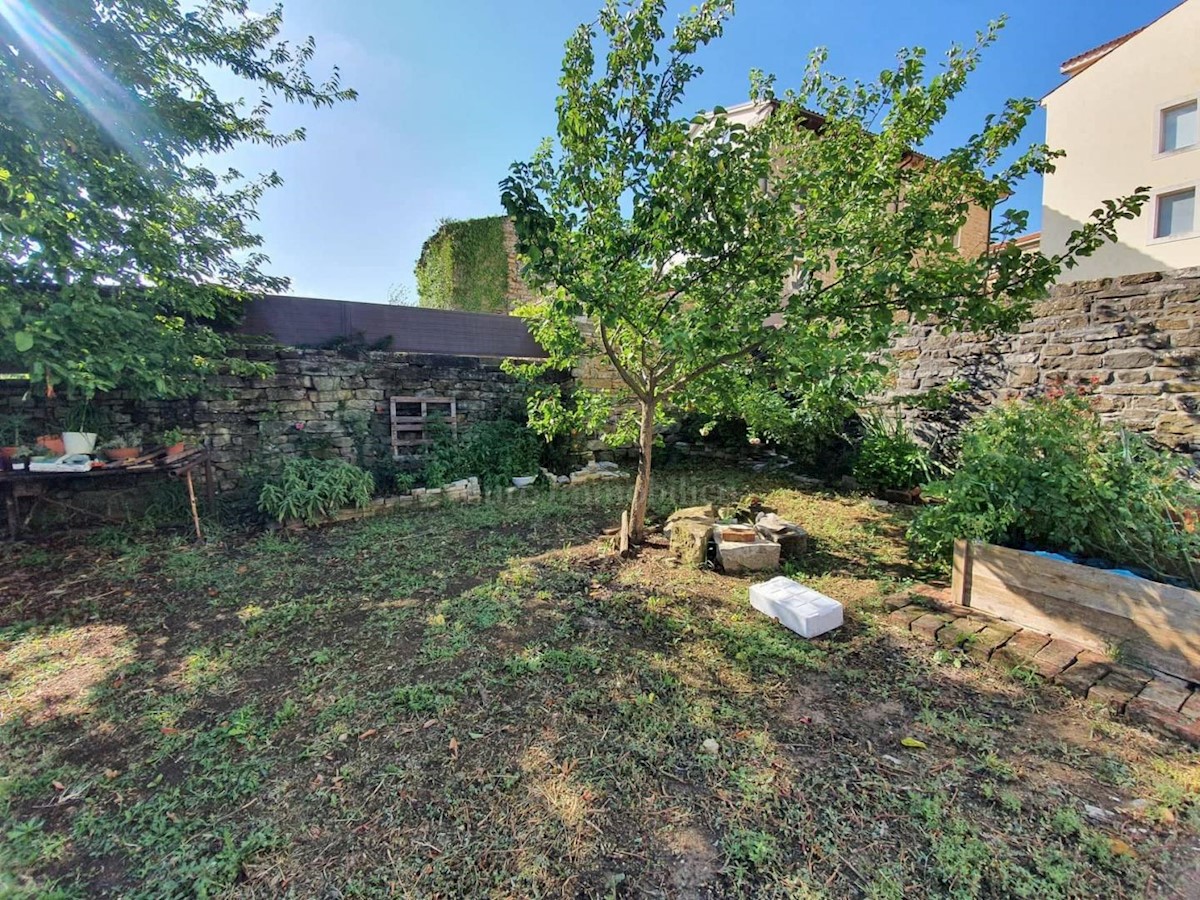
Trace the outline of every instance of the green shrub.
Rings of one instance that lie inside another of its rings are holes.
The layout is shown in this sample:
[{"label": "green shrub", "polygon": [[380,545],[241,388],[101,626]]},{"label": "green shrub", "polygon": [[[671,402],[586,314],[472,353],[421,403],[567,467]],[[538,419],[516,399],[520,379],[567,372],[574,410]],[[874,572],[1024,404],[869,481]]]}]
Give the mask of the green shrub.
[{"label": "green shrub", "polygon": [[456,440],[444,422],[427,421],[426,432],[433,440],[426,454],[424,480],[427,487],[436,488],[447,482],[470,476],[478,476],[482,486],[494,488],[509,485],[513,476],[537,475],[543,441],[526,426],[507,418],[473,425]]},{"label": "green shrub", "polygon": [[369,470],[374,480],[375,488],[381,495],[391,495],[404,493],[412,489],[416,482],[416,476],[392,457],[390,448],[386,449],[387,456],[381,455],[371,465]]},{"label": "green shrub", "polygon": [[286,461],[280,473],[267,479],[260,490],[259,509],[281,522],[290,518],[300,519],[309,524],[348,506],[365,507],[370,500],[375,485],[371,474],[341,459],[294,458]]},{"label": "green shrub", "polygon": [[998,406],[977,419],[963,435],[960,467],[948,481],[927,487],[926,496],[945,500],[922,511],[910,527],[909,536],[920,559],[946,561],[956,538],[974,539],[1021,548],[1029,544],[1039,549],[1079,554],[1138,569],[1160,579],[1180,579],[1197,586],[1194,561],[1200,548],[1200,537],[1178,525],[1198,500],[1194,488],[1177,476],[1178,459],[1113,426],[1103,423],[1082,397],[1052,396]]},{"label": "green shrub", "polygon": [[935,466],[927,450],[912,438],[898,414],[892,418],[879,414],[863,418],[865,430],[853,468],[853,476],[862,487],[871,490],[908,490],[925,484],[934,478]]}]

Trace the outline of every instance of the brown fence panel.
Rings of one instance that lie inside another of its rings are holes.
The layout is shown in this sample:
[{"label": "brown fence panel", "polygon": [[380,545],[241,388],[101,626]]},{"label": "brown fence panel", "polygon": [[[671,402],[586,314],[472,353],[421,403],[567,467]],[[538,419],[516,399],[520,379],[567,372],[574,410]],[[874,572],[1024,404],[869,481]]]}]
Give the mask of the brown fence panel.
[{"label": "brown fence panel", "polygon": [[268,295],[248,302],[245,307],[245,316],[238,330],[245,334],[268,336],[286,346],[320,347],[340,337],[351,337],[358,334],[369,344],[391,337],[389,349],[398,352],[462,355],[497,358],[541,358],[546,353],[533,339],[524,322],[517,317],[321,299]]}]

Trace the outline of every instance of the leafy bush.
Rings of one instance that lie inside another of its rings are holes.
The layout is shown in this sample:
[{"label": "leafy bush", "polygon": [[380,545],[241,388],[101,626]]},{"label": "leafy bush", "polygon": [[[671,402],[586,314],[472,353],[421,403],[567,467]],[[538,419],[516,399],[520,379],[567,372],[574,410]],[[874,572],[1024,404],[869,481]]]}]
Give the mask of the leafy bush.
[{"label": "leafy bush", "polygon": [[434,488],[459,478],[478,476],[483,487],[500,487],[510,484],[512,477],[538,474],[542,440],[526,426],[507,418],[474,425],[456,440],[443,422],[427,421],[426,431],[434,440],[426,454],[424,480],[427,487]]},{"label": "leafy bush", "polygon": [[935,467],[927,450],[912,438],[899,415],[889,418],[882,415],[864,417],[865,432],[853,469],[853,475],[860,485],[871,490],[908,490],[925,484],[934,477]]},{"label": "leafy bush", "polygon": [[1027,546],[1100,558],[1110,563],[1138,569],[1156,578],[1181,579],[1198,586],[1194,562],[1200,547],[1200,537],[1180,526],[1197,502],[1197,492],[1177,475],[1178,461],[1135,436],[1102,422],[1083,397],[1052,396],[998,406],[977,419],[963,436],[960,469],[947,482],[928,486],[925,494],[946,501],[922,510],[908,532],[919,558],[945,561],[956,538],[976,539],[1020,548]]},{"label": "leafy bush", "polygon": [[369,469],[374,480],[376,490],[381,494],[385,495],[402,494],[412,489],[416,482],[416,476],[393,458],[389,447],[386,456],[380,455]]},{"label": "leafy bush", "polygon": [[259,509],[281,522],[289,518],[298,518],[309,524],[313,524],[322,517],[348,506],[365,507],[370,500],[374,487],[374,482],[371,474],[341,459],[294,458],[287,461],[278,475],[267,479],[260,490]]}]

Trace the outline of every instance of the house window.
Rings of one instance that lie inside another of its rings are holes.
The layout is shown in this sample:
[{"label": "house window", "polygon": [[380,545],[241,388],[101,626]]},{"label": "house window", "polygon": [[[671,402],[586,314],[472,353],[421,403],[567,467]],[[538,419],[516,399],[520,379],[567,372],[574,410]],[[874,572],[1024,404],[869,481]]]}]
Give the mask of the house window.
[{"label": "house window", "polygon": [[421,447],[433,442],[428,430],[430,417],[439,418],[456,438],[458,427],[457,403],[455,398],[393,396],[390,401],[393,456],[398,457],[414,453]]},{"label": "house window", "polygon": [[1196,146],[1198,139],[1198,110],[1197,101],[1193,100],[1189,102],[1165,108],[1161,112],[1159,152],[1165,153],[1187,149]]},{"label": "house window", "polygon": [[1194,187],[1159,195],[1157,201],[1154,238],[1171,238],[1187,235],[1195,231],[1195,211],[1196,189]]}]

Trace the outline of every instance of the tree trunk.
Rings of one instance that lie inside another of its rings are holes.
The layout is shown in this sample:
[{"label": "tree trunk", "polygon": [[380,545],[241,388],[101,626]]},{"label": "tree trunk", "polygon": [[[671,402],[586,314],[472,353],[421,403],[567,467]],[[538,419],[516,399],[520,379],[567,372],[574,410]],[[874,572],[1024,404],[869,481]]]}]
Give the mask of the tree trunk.
[{"label": "tree trunk", "polygon": [[645,534],[645,522],[649,496],[652,454],[654,439],[655,399],[651,398],[640,403],[639,456],[639,463],[630,510],[630,544],[639,544],[643,542]]}]

